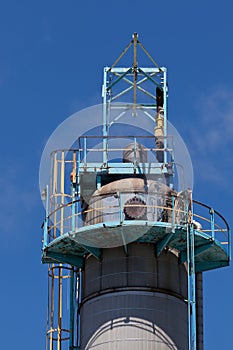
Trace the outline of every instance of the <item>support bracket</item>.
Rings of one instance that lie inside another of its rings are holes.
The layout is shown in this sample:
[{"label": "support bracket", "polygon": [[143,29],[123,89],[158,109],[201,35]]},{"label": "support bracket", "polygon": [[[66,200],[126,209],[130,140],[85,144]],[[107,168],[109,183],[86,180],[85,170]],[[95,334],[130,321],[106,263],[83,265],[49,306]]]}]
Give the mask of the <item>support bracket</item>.
[{"label": "support bracket", "polygon": [[81,268],[83,268],[84,263],[84,259],[82,257],[75,255],[71,254],[67,254],[54,252],[46,252],[46,257],[57,260],[58,262],[65,263]]},{"label": "support bracket", "polygon": [[[195,257],[201,253],[208,249],[215,244],[214,243],[212,240],[207,243],[200,246],[194,249],[194,253]],[[179,261],[181,263],[185,263],[187,260],[187,252],[188,251],[184,250],[180,252]]]},{"label": "support bracket", "polygon": [[174,232],[170,231],[172,232],[170,232],[163,237],[162,240],[159,241],[156,245],[156,253],[155,251],[156,257],[160,257],[159,256],[163,250],[166,245],[168,244],[172,237],[174,233]]}]

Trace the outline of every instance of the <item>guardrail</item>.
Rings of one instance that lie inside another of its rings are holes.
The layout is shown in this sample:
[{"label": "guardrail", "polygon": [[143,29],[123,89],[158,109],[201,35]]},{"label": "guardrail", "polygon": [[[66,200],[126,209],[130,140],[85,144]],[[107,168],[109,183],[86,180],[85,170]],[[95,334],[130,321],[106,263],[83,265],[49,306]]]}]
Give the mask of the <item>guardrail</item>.
[{"label": "guardrail", "polygon": [[211,239],[216,240],[222,245],[230,257],[230,245],[231,243],[230,228],[225,218],[217,211],[211,207],[205,204],[195,200],[193,200],[193,214],[194,226],[196,221],[201,224],[201,232],[207,234]]},{"label": "guardrail", "polygon": [[[140,220],[154,225],[163,223],[169,227],[185,227],[190,217],[188,212],[187,199],[184,192],[167,195],[163,193],[155,193],[151,194],[140,192],[135,193],[129,192],[115,192],[102,195],[94,196],[87,207],[83,210],[80,200],[75,200],[60,206],[51,213],[48,216],[44,222],[44,238],[43,243],[45,247],[56,238],[68,232],[77,231],[82,227],[104,223],[116,222],[120,225],[124,225],[124,221],[129,221]],[[192,203],[193,210],[192,215],[194,228],[208,238],[218,241],[230,257],[230,229],[228,224],[224,217],[218,212],[212,208],[200,202],[193,200]]]},{"label": "guardrail", "polygon": [[117,159],[122,159],[127,162],[127,159],[123,159],[126,155],[130,156],[130,162],[137,166],[137,163],[156,162],[174,162],[174,155],[173,136],[163,136],[155,138],[155,136],[132,136],[81,136],[78,140],[78,149],[80,164],[85,166],[89,163],[96,162],[103,162],[103,154],[105,154],[107,163]]}]

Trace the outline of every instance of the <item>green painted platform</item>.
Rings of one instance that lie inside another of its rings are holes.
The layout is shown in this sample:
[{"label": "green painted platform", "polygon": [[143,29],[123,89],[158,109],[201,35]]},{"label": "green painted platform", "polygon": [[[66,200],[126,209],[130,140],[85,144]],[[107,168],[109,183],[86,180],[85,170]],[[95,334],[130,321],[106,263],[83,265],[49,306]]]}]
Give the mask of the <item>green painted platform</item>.
[{"label": "green painted platform", "polygon": [[[68,232],[61,236],[55,239],[44,248],[42,254],[42,263],[67,263],[79,267],[83,267],[85,256],[91,253],[98,259],[101,259],[101,248],[112,248],[122,246],[127,252],[127,245],[134,242],[155,244],[155,254],[159,254],[164,247],[168,247],[176,250],[179,255],[180,263],[186,262],[187,258],[186,254],[187,246],[187,227],[179,225],[172,228],[171,224],[162,222],[153,222],[138,220],[125,220],[122,225],[116,224],[112,222],[99,223],[94,225],[85,226],[72,232]],[[228,244],[222,243],[216,239],[201,231],[194,230],[195,238],[195,272],[201,272],[226,266],[230,263]]]}]

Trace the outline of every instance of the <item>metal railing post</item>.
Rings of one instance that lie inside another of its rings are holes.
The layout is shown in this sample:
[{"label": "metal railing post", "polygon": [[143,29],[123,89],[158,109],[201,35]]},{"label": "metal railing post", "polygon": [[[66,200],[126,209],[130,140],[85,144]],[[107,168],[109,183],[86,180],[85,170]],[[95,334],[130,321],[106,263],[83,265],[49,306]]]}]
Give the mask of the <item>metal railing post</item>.
[{"label": "metal railing post", "polygon": [[45,207],[46,211],[45,214],[45,218],[43,228],[43,248],[45,248],[48,244],[48,228],[49,212],[49,200],[48,185],[46,185],[45,194]]},{"label": "metal railing post", "polygon": [[47,215],[44,221],[43,232],[43,248],[47,247],[48,243],[48,218]]},{"label": "metal railing post", "polygon": [[108,158],[107,152],[108,142],[107,138],[108,132],[108,121],[109,123],[107,112],[107,75],[108,69],[106,66],[104,69],[103,90],[102,88],[103,107],[103,162],[106,166]]},{"label": "metal railing post", "polygon": [[214,240],[215,237],[215,223],[214,218],[215,220],[214,215],[214,210],[212,207],[209,212],[210,212],[211,218],[211,235]]},{"label": "metal railing post", "polygon": [[172,195],[172,231],[174,234],[175,230],[175,209],[174,205],[175,207],[175,202],[174,195]]},{"label": "metal railing post", "polygon": [[72,203],[71,208],[72,214],[71,223],[72,227],[71,228],[73,233],[75,230],[75,210],[76,204],[75,197],[76,199],[75,191],[76,191],[74,187],[72,189]]},{"label": "metal railing post", "polygon": [[137,146],[136,137],[134,137],[134,171],[136,171],[137,167]]},{"label": "metal railing post", "polygon": [[87,141],[85,136],[84,138],[84,164],[86,167],[87,159]]},{"label": "metal railing post", "polygon": [[122,193],[119,193],[119,201],[120,211],[120,215],[119,219],[120,221],[120,226],[123,222],[123,207],[122,203],[123,205],[122,197]]}]

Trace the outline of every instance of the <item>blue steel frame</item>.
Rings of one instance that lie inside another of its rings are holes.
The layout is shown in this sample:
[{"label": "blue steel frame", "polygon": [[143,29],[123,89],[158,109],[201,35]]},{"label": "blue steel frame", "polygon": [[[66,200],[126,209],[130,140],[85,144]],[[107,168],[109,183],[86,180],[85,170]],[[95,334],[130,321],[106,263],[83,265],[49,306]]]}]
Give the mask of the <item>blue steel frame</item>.
[{"label": "blue steel frame", "polygon": [[192,195],[191,191],[188,191],[186,201],[187,235],[187,260],[188,282],[188,320],[189,342],[189,350],[197,350],[196,324],[196,289],[195,266],[195,233],[193,225],[193,214]]},{"label": "blue steel frame", "polygon": [[[134,83],[126,77],[128,76],[132,76],[134,72],[134,68],[110,67],[105,67],[103,77],[102,95],[103,103],[103,149],[104,147],[103,156],[103,163],[107,165],[107,161],[108,157],[107,155],[108,143],[107,138],[109,134],[110,121],[111,105],[114,102],[134,88]],[[148,91],[139,86],[146,81],[150,81],[155,87],[159,87],[163,90],[164,110],[164,148],[167,149],[167,71],[165,67],[157,68],[159,67],[145,67],[143,68],[137,67],[137,76],[144,76],[144,78],[140,80],[136,83],[136,88],[148,96],[151,97],[154,103],[146,104],[145,103],[139,104],[135,104],[135,109],[145,107],[148,111],[144,113],[150,118],[154,120],[155,116],[149,114],[148,110],[155,112],[156,104],[156,96],[152,94]],[[131,86],[125,89],[113,97],[111,91],[115,84],[121,83],[121,80],[126,82]],[[162,72],[161,85],[152,78],[152,77]],[[118,77],[113,83],[110,83],[112,74]],[[168,153],[164,152],[164,162],[166,165],[167,159],[167,154]],[[122,106],[123,110],[127,108],[127,104]],[[118,120],[122,117],[120,112]]]},{"label": "blue steel frame", "polygon": [[[123,68],[109,67],[104,67],[104,75],[102,92],[103,104],[103,162],[107,167],[108,155],[108,132],[112,99],[111,89],[116,84],[122,80],[128,82],[131,86],[120,93],[116,97],[120,97],[134,88],[136,89],[140,88],[140,82],[144,82],[144,78],[140,81],[135,85],[135,79],[133,83],[130,80],[126,79],[127,75],[131,75],[135,74],[135,68],[137,71],[137,75],[142,74],[145,78],[156,86],[159,84],[152,78],[154,74],[157,74],[163,72],[163,86],[159,86],[163,88],[164,112],[164,148],[166,151],[167,145],[167,72],[166,68],[155,67],[151,68],[141,68],[137,66],[137,60],[134,60],[134,66],[131,68],[127,67]],[[195,272],[194,233],[192,219],[187,217],[187,253],[188,277],[188,313],[189,345],[189,350],[197,350],[196,337],[196,313]],[[114,83],[110,83],[109,75],[113,73],[117,75],[118,77]],[[187,216],[188,216],[193,212],[188,198],[187,211]],[[164,163],[166,166],[167,160],[167,152],[164,152]],[[156,96],[149,94],[143,89],[146,94],[156,101]],[[173,182],[171,178],[170,183],[171,188]],[[135,34],[134,35],[134,45],[136,41]],[[166,240],[170,239],[171,235],[169,235]],[[211,227],[214,228],[214,222]],[[155,109],[153,105],[151,109]],[[117,100],[115,96],[114,101]],[[135,105],[135,110],[137,106]]]}]

